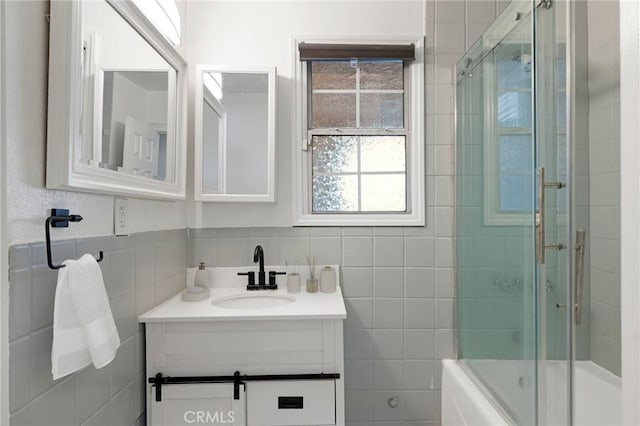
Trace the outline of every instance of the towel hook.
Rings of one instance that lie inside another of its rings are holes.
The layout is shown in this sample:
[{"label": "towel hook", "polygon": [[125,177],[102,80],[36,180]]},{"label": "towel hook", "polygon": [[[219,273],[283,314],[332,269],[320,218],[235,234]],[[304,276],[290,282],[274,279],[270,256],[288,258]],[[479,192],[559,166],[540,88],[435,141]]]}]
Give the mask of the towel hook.
[{"label": "towel hook", "polygon": [[[52,261],[50,234],[50,227],[60,228],[61,227],[68,227],[69,222],[80,222],[83,218],[79,215],[70,215],[68,209],[55,209],[51,209],[51,216],[48,217],[45,222],[46,249],[47,255],[47,262],[50,269],[59,269],[65,267],[65,265],[54,265]],[[98,263],[104,259],[103,251],[99,251],[99,258],[95,259]]]}]

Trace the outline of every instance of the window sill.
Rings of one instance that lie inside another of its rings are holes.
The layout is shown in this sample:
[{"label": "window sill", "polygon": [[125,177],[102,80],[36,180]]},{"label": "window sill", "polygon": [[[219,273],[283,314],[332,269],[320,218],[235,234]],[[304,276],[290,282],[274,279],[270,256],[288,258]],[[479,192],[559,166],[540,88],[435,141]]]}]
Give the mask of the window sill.
[{"label": "window sill", "polygon": [[337,214],[307,214],[298,216],[292,226],[338,226],[343,227],[354,226],[382,226],[386,227],[403,226],[425,226],[424,214],[351,214],[347,215]]}]

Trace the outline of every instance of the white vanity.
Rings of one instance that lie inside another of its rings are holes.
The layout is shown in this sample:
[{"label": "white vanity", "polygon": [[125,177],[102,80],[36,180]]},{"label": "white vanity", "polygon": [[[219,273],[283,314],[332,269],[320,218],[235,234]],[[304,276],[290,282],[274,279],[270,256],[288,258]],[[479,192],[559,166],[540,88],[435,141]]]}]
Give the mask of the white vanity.
[{"label": "white vanity", "polygon": [[[146,327],[146,362],[147,382],[147,420],[150,425],[226,424],[260,426],[291,425],[344,425],[344,391],[343,324],[346,314],[340,287],[333,293],[306,293],[304,289],[296,294],[286,293],[286,276],[279,277],[277,290],[246,290],[246,279],[236,275],[256,268],[207,268],[211,285],[209,299],[198,302],[184,302],[178,294],[139,317]],[[265,268],[293,273],[292,267]]]}]

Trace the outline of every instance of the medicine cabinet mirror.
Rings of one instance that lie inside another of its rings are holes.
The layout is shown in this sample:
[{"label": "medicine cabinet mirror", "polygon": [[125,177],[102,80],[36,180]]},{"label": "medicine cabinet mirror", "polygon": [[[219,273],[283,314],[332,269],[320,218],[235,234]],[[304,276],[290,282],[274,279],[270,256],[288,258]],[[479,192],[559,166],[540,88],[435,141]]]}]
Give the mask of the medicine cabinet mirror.
[{"label": "medicine cabinet mirror", "polygon": [[195,117],[195,200],[200,201],[239,202],[275,202],[275,68],[234,70],[202,65],[197,67]]},{"label": "medicine cabinet mirror", "polygon": [[131,2],[118,0],[94,1],[51,1],[49,103],[47,161],[47,188],[138,196],[146,198],[179,199],[185,196],[185,141],[184,128],[186,85],[186,63],[175,49]]}]

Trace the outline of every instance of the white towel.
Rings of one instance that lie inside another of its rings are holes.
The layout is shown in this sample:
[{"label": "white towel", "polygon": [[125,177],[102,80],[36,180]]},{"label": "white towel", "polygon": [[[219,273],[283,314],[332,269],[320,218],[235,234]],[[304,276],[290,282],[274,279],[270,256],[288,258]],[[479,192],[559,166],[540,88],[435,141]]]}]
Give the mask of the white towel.
[{"label": "white towel", "polygon": [[52,374],[54,380],[72,373],[84,367],[92,362],[97,369],[103,367],[112,361],[120,344],[120,339],[112,315],[100,268],[93,256],[85,253],[79,260],[65,260],[63,268],[59,269],[54,309],[52,359]]}]

